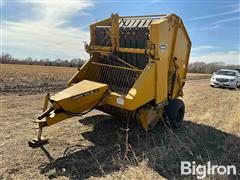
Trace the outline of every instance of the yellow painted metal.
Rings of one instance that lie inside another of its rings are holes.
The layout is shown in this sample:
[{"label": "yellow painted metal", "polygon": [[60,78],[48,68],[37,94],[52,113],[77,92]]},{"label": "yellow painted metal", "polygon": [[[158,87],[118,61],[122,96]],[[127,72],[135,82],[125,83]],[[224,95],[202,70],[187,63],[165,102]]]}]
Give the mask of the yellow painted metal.
[{"label": "yellow painted metal", "polygon": [[61,112],[57,113],[52,112],[52,113],[45,117],[45,120],[41,122],[39,122],[39,128],[41,128],[55,124],[69,118],[73,117],[74,116],[64,113]]},{"label": "yellow painted metal", "polygon": [[189,56],[190,54],[191,42],[189,39],[189,38],[186,33],[183,23],[182,23],[178,26],[180,26],[178,29],[175,47],[175,52],[174,50],[173,56],[177,58],[175,65],[177,69],[177,77],[178,77],[175,83],[174,82],[173,94],[173,98],[177,98],[180,95],[182,95],[182,79],[184,79],[186,78]]},{"label": "yellow painted metal", "polygon": [[169,43],[168,39],[169,39],[168,33],[169,31],[168,24],[168,20],[166,19],[161,19],[151,24],[150,29],[150,36],[152,44],[153,44],[158,48],[155,48],[155,57],[157,57],[155,62],[156,64],[155,68],[156,70],[155,76],[156,84],[156,89],[155,100],[156,104],[167,100],[168,96],[168,89],[167,85],[168,81],[168,71],[169,59],[168,61],[169,52],[167,49],[165,50],[161,50],[159,46],[163,45],[167,47],[165,48],[169,48]]},{"label": "yellow painted metal", "polygon": [[[68,83],[70,87],[63,91],[55,95],[50,97],[55,109],[63,109],[64,111],[60,112],[56,112],[45,117],[47,121],[47,125],[53,124],[67,118],[71,117],[68,111],[76,113],[83,112],[90,109],[101,100],[104,92],[108,93],[102,101],[103,104],[130,111],[138,111],[138,116],[144,128],[148,129],[149,125],[154,123],[162,114],[164,108],[169,100],[183,95],[183,86],[185,81],[187,70],[191,46],[191,42],[184,25],[181,19],[177,16],[173,14],[167,15],[155,15],[146,17],[156,17],[159,19],[153,21],[149,26],[149,40],[146,44],[146,48],[144,49],[119,47],[119,19],[124,18],[115,14],[110,18],[104,20],[90,25],[91,43],[85,47],[90,56],[90,60],[86,62],[72,78]],[[143,70],[139,70],[125,63],[127,67],[101,63],[101,58],[110,57],[115,52],[147,55],[149,62]],[[108,84],[113,78],[120,82],[117,85],[125,84],[121,82],[122,73],[126,72],[130,74],[133,72],[128,70],[138,71],[140,75],[136,79],[134,83],[127,92],[122,92],[112,89],[107,92]],[[110,26],[111,46],[98,46],[96,43],[96,26]],[[114,69],[119,71],[116,77],[110,77],[111,80],[106,79],[106,71],[109,67],[109,76],[111,76],[110,72],[114,71]],[[86,80],[93,75],[97,75],[100,77],[95,79],[96,82]],[[97,89],[100,90],[87,96],[81,97],[79,95],[88,92],[93,92]],[[92,65],[98,65],[98,68],[92,70]],[[151,107],[145,106],[151,104]],[[73,97],[80,97],[75,99]],[[157,108],[152,108],[156,106]]]},{"label": "yellow painted metal", "polygon": [[68,111],[72,113],[80,113],[90,109],[100,101],[103,95],[107,89],[107,84],[100,83],[87,80],[83,80],[76,84],[52,96],[51,95],[50,101],[52,101],[55,103],[65,111]]},{"label": "yellow painted metal", "polygon": [[95,35],[96,26],[103,26],[110,23],[111,22],[111,18],[109,18],[104,20],[103,20],[90,25],[90,35],[91,39],[89,40],[91,40],[90,45],[95,44],[96,44],[96,33]]},{"label": "yellow painted metal", "polygon": [[[50,98],[50,94],[48,92],[45,97],[43,106],[42,110],[43,114],[46,110],[47,112],[49,99]],[[40,131],[43,131],[39,129],[41,129],[41,128],[46,126],[46,121],[45,120],[43,121],[38,121],[39,132]],[[41,132],[39,134],[40,137],[37,138],[41,138]]]},{"label": "yellow painted metal", "polygon": [[147,65],[147,66],[141,74],[133,86],[126,95],[116,92],[111,92],[109,96],[106,97],[105,102],[107,104],[128,110],[135,110],[139,107],[149,102],[155,98],[155,77],[154,79],[155,73],[155,68],[156,64],[155,63],[151,63]]},{"label": "yellow painted metal", "polygon": [[[96,52],[100,53],[103,52],[101,53],[107,54],[111,52],[111,47],[107,46],[99,46],[93,45],[88,47],[88,51],[92,52],[93,53],[98,53]],[[145,54],[146,52],[146,50],[145,49],[131,48],[123,48],[121,47],[115,50],[119,52],[130,53],[141,54]]]},{"label": "yellow painted metal", "polygon": [[140,109],[139,110],[137,116],[138,116],[137,118],[140,122],[142,125],[142,126],[146,131],[152,128],[156,125],[159,120],[160,119],[161,119],[164,108],[162,107],[157,109],[151,106],[148,106],[144,107]]},{"label": "yellow painted metal", "polygon": [[48,106],[48,102],[50,97],[50,95],[48,92],[45,97],[44,102],[43,109],[42,110],[43,112],[47,110]]},{"label": "yellow painted metal", "polygon": [[68,86],[70,86],[81,81],[85,79],[85,78],[89,72],[89,68],[90,62],[93,60],[88,60],[90,61],[85,62],[85,64],[79,69],[78,70],[68,82]]},{"label": "yellow painted metal", "polygon": [[71,115],[64,113],[52,113],[52,114],[46,117],[46,122],[45,126],[49,126],[55,124],[64,120],[72,117]]},{"label": "yellow painted metal", "polygon": [[112,48],[113,50],[118,49],[119,45],[119,18],[118,14],[112,14],[111,17],[111,40]]},{"label": "yellow painted metal", "polygon": [[[45,115],[45,121],[40,123],[39,122],[39,127],[43,127],[52,125],[63,120],[71,117],[77,114],[83,113],[88,110],[91,109],[97,105],[101,102],[108,87],[107,84],[100,83],[87,80],[83,80],[60,92],[52,96],[48,100],[52,101],[52,106],[49,108],[50,112]],[[44,105],[45,111],[46,109],[46,99]],[[46,98],[48,98],[47,95]]]}]

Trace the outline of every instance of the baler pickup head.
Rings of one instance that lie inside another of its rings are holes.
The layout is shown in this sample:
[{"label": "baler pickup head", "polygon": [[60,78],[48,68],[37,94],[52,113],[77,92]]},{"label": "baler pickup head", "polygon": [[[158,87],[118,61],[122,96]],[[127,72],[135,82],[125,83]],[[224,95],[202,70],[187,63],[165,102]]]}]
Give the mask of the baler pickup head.
[{"label": "baler pickup head", "polygon": [[[33,122],[38,124],[40,130],[37,138],[29,142],[29,146],[34,148],[35,147],[41,146],[48,143],[48,139],[42,138],[41,134],[42,132],[42,128],[48,126],[52,125],[73,116],[82,115],[95,108],[101,103],[104,98],[108,88],[107,84],[100,83],[87,80],[84,80],[52,96],[47,95],[44,102],[43,113],[37,118],[39,119]],[[49,108],[48,105],[49,101],[51,104]]]},{"label": "baler pickup head", "polygon": [[45,119],[41,122],[40,123],[40,127],[49,126],[63,120],[67,117],[69,117],[77,115],[81,115],[87,111],[88,111],[94,108],[103,100],[105,93],[108,89],[108,85],[103,83],[95,82],[87,80],[84,80],[80,82],[48,98],[51,103],[51,106],[46,110],[37,118],[40,120]]}]

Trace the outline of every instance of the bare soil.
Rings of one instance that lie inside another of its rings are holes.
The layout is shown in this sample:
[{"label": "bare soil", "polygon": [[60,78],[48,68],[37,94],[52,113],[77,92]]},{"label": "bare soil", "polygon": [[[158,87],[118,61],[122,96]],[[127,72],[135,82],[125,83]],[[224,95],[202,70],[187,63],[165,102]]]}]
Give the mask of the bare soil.
[{"label": "bare soil", "polygon": [[[32,129],[35,125],[31,122],[40,114],[45,94],[49,89],[43,89],[39,91],[27,87],[22,91],[20,86],[15,89],[1,90],[0,97],[1,101],[0,142],[0,179],[50,179],[54,178],[61,179],[172,179],[194,179],[195,177],[180,175],[180,161],[194,161],[198,164],[204,164],[210,160],[212,164],[235,165],[240,172],[240,90],[233,90],[209,87],[209,79],[190,74],[184,89],[184,100],[186,107],[185,121],[183,127],[177,130],[171,130],[161,122],[153,129],[146,133],[138,124],[130,123],[129,139],[130,149],[127,154],[127,158],[124,158],[125,148],[126,122],[116,120],[110,116],[99,111],[93,111],[84,116],[70,119],[44,129],[44,135],[51,140],[48,145],[37,149],[31,149],[26,142],[36,136],[36,130]],[[51,71],[36,66],[36,70],[28,71],[28,67],[23,67],[17,71],[6,68],[3,75],[1,68],[1,85],[9,83],[15,85],[22,84],[24,79],[27,85],[35,82],[34,78],[38,78],[40,84],[45,81],[49,83],[46,87],[50,87],[53,81],[65,82],[75,73],[75,69],[59,68],[59,74],[53,66]],[[212,177],[207,179],[240,179],[240,176],[222,176],[216,175]],[[60,90],[65,87],[56,86],[52,91]],[[48,81],[47,77],[51,77]]]},{"label": "bare soil", "polygon": [[8,95],[9,94],[16,94],[21,95],[36,94],[46,92],[54,92],[58,91],[67,87],[67,81],[73,76],[76,71],[77,73],[77,68],[63,67],[46,66],[30,65],[26,65],[4,64],[0,64],[0,68],[1,72],[0,77],[0,94]]},{"label": "bare soil", "polygon": [[[77,68],[65,67],[44,66],[32,65],[28,65],[6,64],[0,64],[0,72],[1,70],[0,79],[0,95],[7,95],[12,94],[23,95],[36,94],[48,92],[56,92],[61,90],[67,87],[67,83],[70,78],[77,72]],[[199,74],[189,73],[186,80],[196,80],[209,79],[211,75],[209,74]]]}]

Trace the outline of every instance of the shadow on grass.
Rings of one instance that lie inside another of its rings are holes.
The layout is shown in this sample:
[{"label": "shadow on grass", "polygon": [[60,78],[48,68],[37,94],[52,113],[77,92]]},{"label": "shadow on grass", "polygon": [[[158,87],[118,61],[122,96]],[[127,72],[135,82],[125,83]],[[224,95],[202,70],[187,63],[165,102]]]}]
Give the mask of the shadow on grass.
[{"label": "shadow on grass", "polygon": [[[65,176],[71,179],[85,179],[91,177],[101,177],[123,169],[130,165],[135,166],[137,157],[138,162],[144,161],[148,162],[148,165],[162,176],[168,179],[179,179],[183,178],[180,173],[180,165],[181,161],[196,161],[196,164],[205,164],[210,160],[212,164],[225,165],[236,165],[238,172],[240,169],[240,138],[236,136],[221,131],[209,126],[197,124],[189,121],[185,121],[184,126],[178,130],[173,132],[169,129],[162,125],[158,125],[152,130],[146,133],[141,127],[131,126],[129,133],[129,143],[133,150],[128,152],[127,160],[123,158],[125,150],[125,131],[121,129],[125,128],[126,124],[114,120],[109,115],[97,115],[83,119],[81,123],[86,125],[91,124],[95,125],[93,131],[82,133],[83,137],[94,144],[96,146],[85,147],[80,144],[67,148],[64,153],[63,157],[53,160],[46,164],[39,167],[41,173],[48,175],[49,178],[55,178],[59,176]],[[240,177],[233,176],[228,178],[236,179]],[[49,153],[44,149],[45,154],[47,152],[47,156],[51,157]]]}]

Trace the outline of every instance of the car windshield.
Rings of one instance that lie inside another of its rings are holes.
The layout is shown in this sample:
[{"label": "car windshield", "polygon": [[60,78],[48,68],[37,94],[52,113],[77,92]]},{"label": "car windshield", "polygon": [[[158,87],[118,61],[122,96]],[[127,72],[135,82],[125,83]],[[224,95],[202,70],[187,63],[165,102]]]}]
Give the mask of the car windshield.
[{"label": "car windshield", "polygon": [[232,71],[227,71],[221,70],[219,71],[215,74],[220,75],[232,76],[236,76],[236,72]]},{"label": "car windshield", "polygon": [[240,73],[240,69],[234,69],[237,71]]}]

